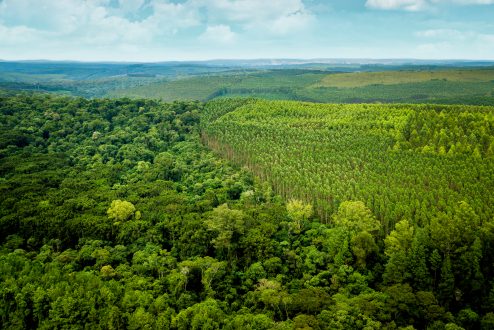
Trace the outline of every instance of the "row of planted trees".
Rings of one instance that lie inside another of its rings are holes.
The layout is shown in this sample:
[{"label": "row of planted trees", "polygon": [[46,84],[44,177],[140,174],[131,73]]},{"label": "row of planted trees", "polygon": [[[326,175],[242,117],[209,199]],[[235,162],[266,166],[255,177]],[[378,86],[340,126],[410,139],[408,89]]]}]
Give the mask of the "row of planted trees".
[{"label": "row of planted trees", "polygon": [[[211,148],[234,162],[248,167],[259,177],[270,182],[282,196],[300,198],[317,205],[318,214],[326,219],[333,213],[342,201],[356,199],[365,201],[383,223],[386,232],[403,217],[409,218],[420,224],[428,224],[431,216],[439,212],[453,213],[453,205],[462,200],[467,200],[484,219],[491,219],[493,215],[491,189],[494,184],[494,173],[491,151],[494,138],[492,117],[494,109],[485,107],[398,105],[326,105],[279,101],[247,101],[242,105],[237,101],[211,101],[206,107],[202,138]],[[463,144],[469,152],[450,152],[448,157],[439,143],[446,145],[449,152],[454,145]],[[428,143],[437,145],[428,152],[422,152]],[[424,130],[432,133],[419,135],[421,140],[416,139],[418,132]],[[222,114],[232,108],[232,104],[241,106],[233,111]],[[437,134],[444,135],[444,139],[433,139]],[[471,135],[472,139],[465,139],[464,134]],[[463,126],[455,124],[461,121]]]}]

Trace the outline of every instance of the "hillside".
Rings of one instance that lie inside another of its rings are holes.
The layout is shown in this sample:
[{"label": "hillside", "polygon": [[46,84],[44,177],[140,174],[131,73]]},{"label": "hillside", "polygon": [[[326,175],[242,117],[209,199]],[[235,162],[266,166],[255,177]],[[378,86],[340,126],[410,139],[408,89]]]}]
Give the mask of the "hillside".
[{"label": "hillside", "polygon": [[343,74],[327,75],[317,84],[312,87],[330,87],[343,88],[362,87],[372,85],[389,85],[411,83],[417,83],[438,80],[457,82],[492,82],[494,75],[494,69],[490,68],[482,69],[461,69],[425,70],[407,70],[393,71],[371,72],[360,72]]},{"label": "hillside", "polygon": [[242,72],[191,77],[186,77],[175,81],[152,83],[146,86],[109,91],[108,95],[112,97],[134,97],[157,98],[167,101],[176,99],[183,100],[207,100],[220,97],[252,97],[268,99],[281,99],[331,103],[397,103],[432,103],[494,105],[494,70],[490,68],[414,68],[409,68],[398,71],[383,67],[378,72],[376,68],[370,68],[371,72],[345,72],[318,70],[271,70],[246,73]]},{"label": "hillside", "polygon": [[[200,329],[457,329],[487,329],[494,324],[492,294],[494,227],[493,222],[493,107],[414,105],[324,105],[308,103],[241,99],[166,103],[148,100],[77,98],[7,93],[0,95],[0,264],[0,324],[3,329],[33,328]],[[201,138],[216,154],[201,145]]]},{"label": "hillside", "polygon": [[237,108],[238,100],[211,101],[206,108],[203,123],[203,141],[220,154],[240,165],[248,167],[257,175],[270,182],[281,195],[287,198],[298,198],[317,205],[323,220],[328,218],[343,200],[362,200],[374,211],[387,233],[394,224],[404,218],[425,226],[438,213],[454,214],[454,206],[461,201],[468,202],[484,221],[493,219],[494,211],[490,207],[494,202],[490,193],[494,183],[494,107],[418,105],[327,105],[284,101],[246,101]]},{"label": "hillside", "polygon": [[375,62],[368,63],[356,61],[347,63],[335,61],[323,62],[281,61],[220,61],[198,62],[130,63],[102,63],[30,61],[22,62],[0,62],[0,89],[18,91],[46,92],[91,98],[98,97],[121,97],[159,99],[169,102],[177,100],[187,101],[194,100],[205,101],[223,97],[278,99],[328,103],[426,103],[451,104],[494,105],[494,71],[491,62],[426,62],[408,63],[403,61]]}]

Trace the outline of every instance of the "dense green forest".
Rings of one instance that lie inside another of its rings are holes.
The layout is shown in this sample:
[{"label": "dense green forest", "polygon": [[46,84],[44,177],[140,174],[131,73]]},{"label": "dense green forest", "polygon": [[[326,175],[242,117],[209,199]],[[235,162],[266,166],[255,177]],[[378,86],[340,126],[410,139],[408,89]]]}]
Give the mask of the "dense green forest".
[{"label": "dense green forest", "polygon": [[454,204],[464,200],[469,203],[476,213],[486,220],[494,217],[492,189],[494,185],[494,108],[486,107],[422,105],[339,105],[304,103],[289,101],[226,101],[211,101],[204,110],[203,137],[208,145],[235,162],[248,167],[262,178],[271,182],[283,196],[301,198],[317,206],[324,220],[335,212],[342,201],[356,199],[366,202],[385,226],[385,232],[402,218],[416,218],[423,223],[437,212],[453,213]]},{"label": "dense green forest", "polygon": [[9,92],[0,94],[0,327],[4,329],[34,328],[55,329],[219,329],[494,329],[494,286],[493,279],[494,206],[494,108],[488,107],[416,105],[324,105],[299,102],[221,99],[204,104],[196,101],[165,103],[155,100],[89,99]]}]

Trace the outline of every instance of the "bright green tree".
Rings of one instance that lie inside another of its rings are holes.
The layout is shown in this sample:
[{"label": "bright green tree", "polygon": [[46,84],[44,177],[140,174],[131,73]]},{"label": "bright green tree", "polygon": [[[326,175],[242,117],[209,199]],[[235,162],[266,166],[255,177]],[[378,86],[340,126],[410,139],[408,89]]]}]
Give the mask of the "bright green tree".
[{"label": "bright green tree", "polygon": [[381,225],[364,203],[360,201],[346,201],[341,203],[336,214],[333,217],[333,221],[336,226],[341,226],[354,233],[362,231],[366,231],[372,234],[377,233],[381,227]]},{"label": "bright green tree", "polygon": [[292,229],[294,233],[300,233],[303,226],[303,221],[304,221],[311,217],[313,213],[313,209],[311,204],[307,204],[300,200],[296,199],[292,199],[287,202],[286,208],[288,215],[292,221]]},{"label": "bright green tree", "polygon": [[113,200],[110,207],[107,211],[108,217],[115,222],[119,222],[124,221],[129,219],[135,214],[136,210],[135,206],[131,203],[127,201],[117,200]]}]

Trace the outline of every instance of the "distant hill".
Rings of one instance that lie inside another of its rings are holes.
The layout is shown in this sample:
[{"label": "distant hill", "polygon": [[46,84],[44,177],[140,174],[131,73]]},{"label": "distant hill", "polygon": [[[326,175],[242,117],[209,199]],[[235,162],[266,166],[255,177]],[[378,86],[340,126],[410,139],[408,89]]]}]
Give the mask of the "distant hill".
[{"label": "distant hill", "polygon": [[354,72],[292,69],[269,70],[250,72],[223,73],[204,76],[204,75],[154,83],[144,86],[114,90],[107,94],[111,97],[156,98],[168,101],[177,100],[207,100],[223,97],[251,97],[267,99],[279,99],[334,103],[359,103],[363,102],[374,103],[434,103],[486,105],[494,105],[494,71],[493,67],[481,68],[442,68],[427,69],[422,67],[415,70]]},{"label": "distant hill", "polygon": [[251,97],[269,99],[285,99],[318,102],[349,103],[369,102],[442,103],[452,103],[494,105],[493,91],[494,85],[494,62],[470,61],[435,61],[406,59],[375,60],[371,59],[259,59],[255,60],[224,60],[148,63],[100,63],[33,61],[0,61],[0,88],[10,90],[23,90],[64,94],[87,97],[122,97],[163,99],[167,101],[182,100],[207,100],[224,97]]}]

